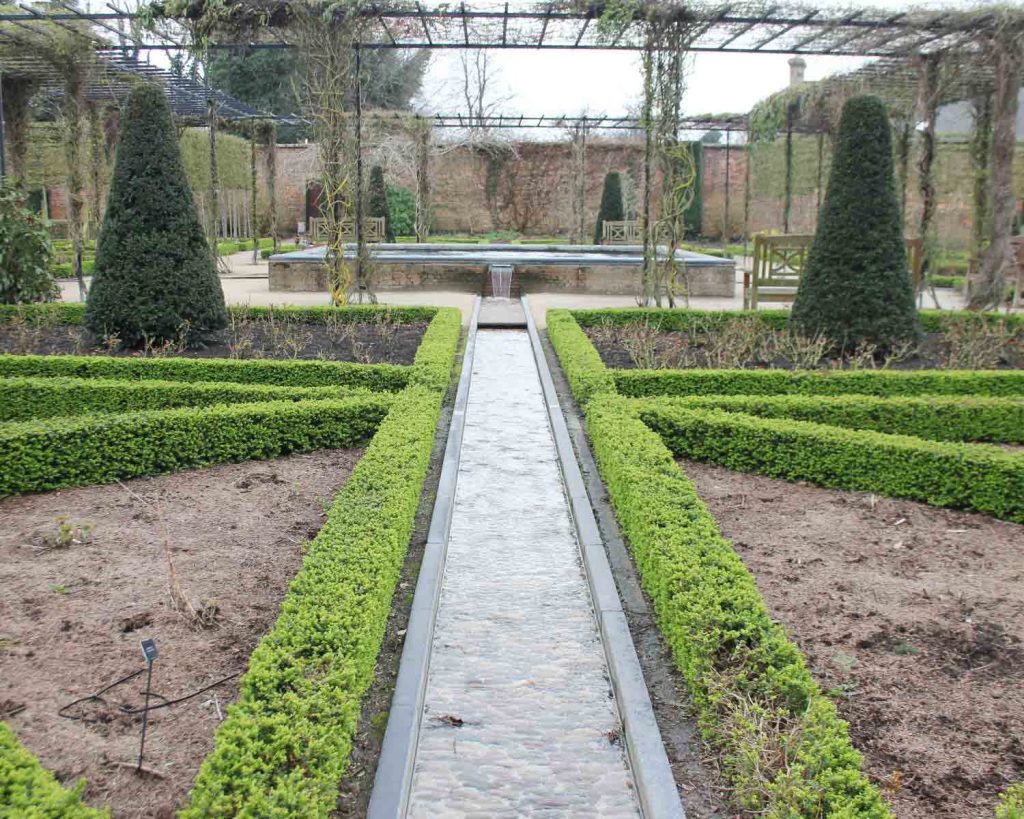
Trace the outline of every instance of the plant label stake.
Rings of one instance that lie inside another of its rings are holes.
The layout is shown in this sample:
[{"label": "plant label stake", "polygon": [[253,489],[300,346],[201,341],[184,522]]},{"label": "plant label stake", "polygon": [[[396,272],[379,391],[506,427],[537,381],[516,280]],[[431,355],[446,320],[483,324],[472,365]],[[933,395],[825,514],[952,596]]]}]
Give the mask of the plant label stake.
[{"label": "plant label stake", "polygon": [[154,639],[147,638],[141,641],[141,649],[147,664],[147,675],[144,696],[144,703],[142,729],[138,762],[136,772],[141,772],[142,768],[145,741],[148,724],[148,715],[153,664],[158,659],[159,653]]}]

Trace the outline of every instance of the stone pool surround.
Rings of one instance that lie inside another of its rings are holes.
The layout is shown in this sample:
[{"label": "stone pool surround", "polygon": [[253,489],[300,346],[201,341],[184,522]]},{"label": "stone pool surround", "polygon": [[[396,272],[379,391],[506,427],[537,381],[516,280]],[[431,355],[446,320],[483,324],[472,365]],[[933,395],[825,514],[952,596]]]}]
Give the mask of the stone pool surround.
[{"label": "stone pool surround", "polygon": [[[522,292],[572,292],[614,295],[629,295],[637,293],[641,285],[642,247],[635,246],[432,243],[371,244],[371,257],[378,263],[374,285],[379,290],[414,289],[482,293],[490,264],[509,264],[514,266],[517,280]],[[325,247],[320,246],[270,257],[269,262],[269,290],[282,292],[327,291],[327,277],[323,262]],[[734,297],[736,289],[735,264],[732,260],[686,251],[677,251],[677,259],[686,260],[692,297]],[[354,258],[355,246],[347,245],[346,258]]]}]

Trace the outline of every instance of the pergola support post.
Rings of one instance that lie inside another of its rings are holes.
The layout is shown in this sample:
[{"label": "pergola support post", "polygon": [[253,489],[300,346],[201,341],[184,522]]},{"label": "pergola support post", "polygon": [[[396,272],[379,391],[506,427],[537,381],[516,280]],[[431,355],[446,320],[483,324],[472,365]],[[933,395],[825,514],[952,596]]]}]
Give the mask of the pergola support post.
[{"label": "pergola support post", "polygon": [[265,159],[266,167],[266,192],[268,204],[269,228],[273,251],[276,253],[278,249],[279,235],[276,180],[277,166],[277,148],[276,127],[273,122],[263,123],[263,132],[266,155]]},{"label": "pergola support post", "polygon": [[361,304],[365,292],[371,302],[376,301],[366,277],[367,272],[366,245],[363,227],[363,215],[364,211],[363,192],[362,119],[362,93],[361,74],[362,52],[361,47],[357,42],[354,47],[355,55],[355,161],[356,173],[355,196],[355,219],[354,229],[357,249],[355,270],[358,294],[358,298]]},{"label": "pergola support post", "polygon": [[793,137],[794,121],[796,112],[795,105],[791,103],[787,108],[784,160],[784,178],[783,233],[788,234],[790,229],[792,202],[793,174]]},{"label": "pergola support post", "polygon": [[1003,303],[1007,281],[1013,276],[1015,283],[1015,302],[1021,301],[1024,277],[1017,268],[1011,243],[1012,228],[1016,204],[1013,187],[1013,162],[1016,143],[1016,121],[1018,109],[1019,78],[1024,67],[1024,47],[1013,34],[999,34],[993,40],[995,85],[992,100],[991,174],[991,213],[988,232],[989,243],[982,256],[978,280],[972,284],[969,295],[968,307],[972,309],[996,308]]},{"label": "pergola support post", "polygon": [[64,134],[63,138],[67,175],[66,179],[68,202],[67,220],[68,232],[72,245],[72,265],[82,301],[87,298],[87,289],[84,279],[83,263],[84,247],[84,204],[82,170],[82,136],[83,112],[86,104],[85,95],[85,79],[81,67],[71,66],[64,77],[64,98],[61,115]]},{"label": "pergola support post", "polygon": [[417,242],[423,243],[427,241],[429,236],[430,218],[429,158],[431,133],[432,129],[429,121],[417,122],[416,137],[416,169],[415,230]]},{"label": "pergola support post", "polygon": [[726,129],[725,160],[724,189],[723,218],[722,240],[723,248],[728,244],[730,237],[730,176],[731,154],[731,131]]},{"label": "pergola support post", "polygon": [[933,165],[935,154],[935,130],[939,91],[939,56],[934,54],[920,57],[920,77],[917,102],[918,118],[922,123],[918,161],[918,182],[921,199],[918,226],[918,233],[922,243],[921,254],[921,275],[922,287],[933,272],[934,241],[932,232],[936,203],[936,193],[933,175]]},{"label": "pergola support post", "polygon": [[586,242],[586,223],[585,200],[586,175],[587,125],[585,116],[572,133],[572,141],[571,146],[573,162],[572,171],[572,205],[573,219],[571,240],[578,245]]},{"label": "pergola support post", "polygon": [[906,224],[909,187],[909,166],[911,147],[911,140],[912,128],[909,122],[904,121],[900,126],[898,138],[898,164],[897,168],[902,222]]},{"label": "pergola support post", "polygon": [[250,227],[253,243],[253,264],[259,264],[259,233],[257,215],[257,156],[256,127],[254,123],[250,129],[250,202],[249,213]]},{"label": "pergola support post", "polygon": [[972,175],[972,219],[970,255],[972,269],[979,264],[986,243],[990,212],[989,165],[990,161],[992,126],[992,92],[989,87],[979,91],[972,101],[972,129],[970,145],[970,156]]},{"label": "pergola support post", "polygon": [[207,100],[208,114],[209,144],[209,181],[207,195],[207,215],[208,237],[211,253],[214,259],[218,259],[217,247],[219,236],[219,187],[216,134],[217,122],[217,113],[215,101],[212,96]]}]

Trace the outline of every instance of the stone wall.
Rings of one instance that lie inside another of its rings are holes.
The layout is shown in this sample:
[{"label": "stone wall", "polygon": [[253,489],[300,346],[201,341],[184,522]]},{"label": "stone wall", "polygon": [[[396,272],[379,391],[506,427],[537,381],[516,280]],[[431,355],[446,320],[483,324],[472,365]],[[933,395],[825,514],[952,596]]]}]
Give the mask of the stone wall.
[{"label": "stone wall", "polygon": [[[430,178],[434,233],[484,233],[509,229],[533,236],[570,236],[572,232],[571,148],[568,142],[522,142],[500,151],[462,146],[436,147],[431,159]],[[781,138],[773,145],[757,147],[749,157],[746,146],[704,145],[702,233],[710,238],[741,237],[744,223],[746,165],[750,161],[749,231],[783,230],[784,151]],[[941,142],[934,168],[939,200],[936,217],[937,234],[943,247],[960,248],[968,245],[971,223],[971,173],[965,144]],[[606,173],[618,170],[622,175],[627,210],[639,211],[642,186],[643,143],[640,139],[589,140],[585,178],[585,237],[591,237]],[[315,145],[278,147],[279,222],[288,233],[304,215],[306,183],[318,179]],[[818,139],[811,136],[795,138],[790,233],[808,233],[814,230],[823,193],[818,190]],[[908,235],[912,235],[920,205],[912,159],[907,201]],[[388,183],[415,188],[409,162],[402,162],[403,169],[388,173]],[[1015,175],[1020,195],[1024,195],[1024,145],[1018,147]],[[827,185],[831,142],[823,139],[821,182]],[[728,229],[724,231],[727,152],[729,200]],[[387,158],[370,156],[368,165]],[[657,193],[651,198],[656,207]]]}]

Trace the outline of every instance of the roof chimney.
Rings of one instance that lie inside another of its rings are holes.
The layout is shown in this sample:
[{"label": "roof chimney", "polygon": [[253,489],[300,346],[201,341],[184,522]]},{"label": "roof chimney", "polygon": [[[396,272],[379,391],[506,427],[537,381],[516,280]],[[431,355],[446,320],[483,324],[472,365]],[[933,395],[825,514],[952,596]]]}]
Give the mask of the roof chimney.
[{"label": "roof chimney", "polygon": [[789,59],[790,74],[789,87],[795,87],[805,82],[805,75],[806,63],[803,58],[797,56]]}]

